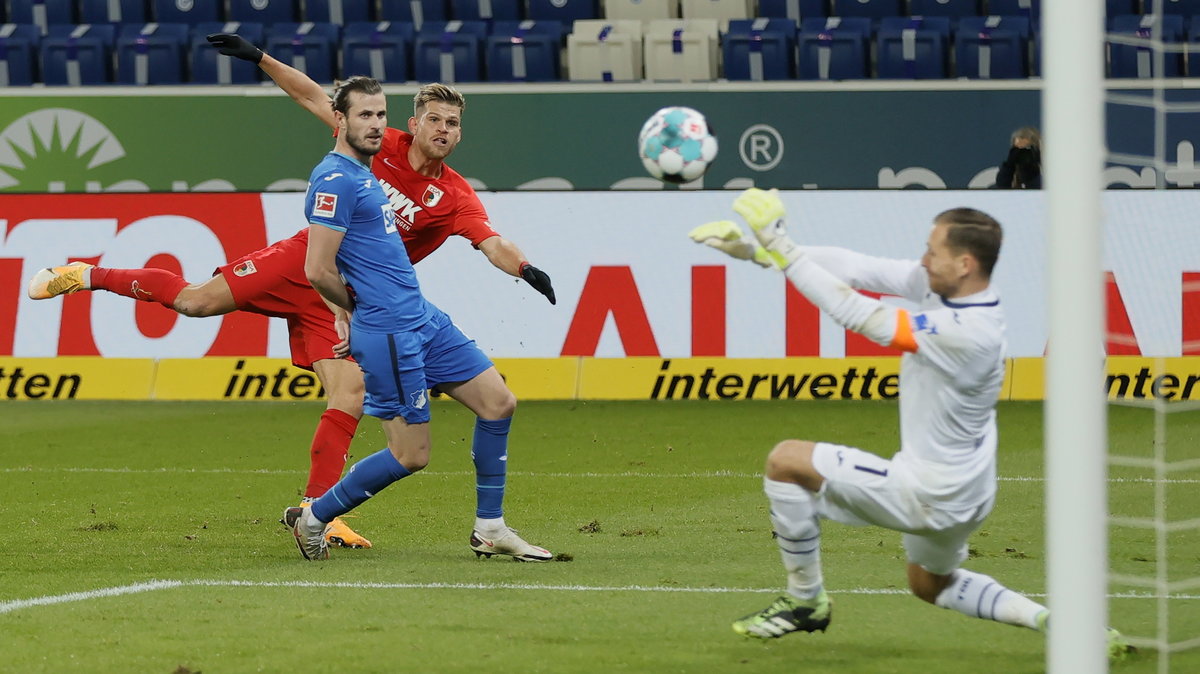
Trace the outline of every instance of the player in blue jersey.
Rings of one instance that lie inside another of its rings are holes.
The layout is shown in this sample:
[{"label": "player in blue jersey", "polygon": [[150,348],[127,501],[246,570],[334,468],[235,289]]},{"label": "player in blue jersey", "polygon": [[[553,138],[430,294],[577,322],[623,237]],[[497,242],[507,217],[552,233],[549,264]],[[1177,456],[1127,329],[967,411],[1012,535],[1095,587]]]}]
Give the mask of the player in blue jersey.
[{"label": "player in blue jersey", "polygon": [[[332,307],[339,336],[349,336],[349,352],[363,369],[366,392],[363,412],[380,418],[389,446],[365,458],[309,508],[287,508],[283,520],[292,527],[301,554],[310,561],[329,557],[324,528],[336,517],[345,514],[392,483],[426,467],[430,454],[430,414],[427,390],[433,385],[460,401],[476,398],[499,374],[484,353],[450,321],[449,317],[423,297],[389,200],[371,170],[372,158],[380,151],[387,125],[386,102],[380,83],[368,77],[353,77],[339,84],[332,99],[338,134],[335,147],[312,172],[304,209],[310,225],[305,272],[310,283]],[[482,420],[473,445],[480,505],[469,545],[480,555],[504,554],[522,561],[549,561],[551,553],[520,538],[504,521],[501,508],[505,485],[507,433],[511,419]],[[442,126],[457,123],[456,106],[433,100],[429,112]]]}]

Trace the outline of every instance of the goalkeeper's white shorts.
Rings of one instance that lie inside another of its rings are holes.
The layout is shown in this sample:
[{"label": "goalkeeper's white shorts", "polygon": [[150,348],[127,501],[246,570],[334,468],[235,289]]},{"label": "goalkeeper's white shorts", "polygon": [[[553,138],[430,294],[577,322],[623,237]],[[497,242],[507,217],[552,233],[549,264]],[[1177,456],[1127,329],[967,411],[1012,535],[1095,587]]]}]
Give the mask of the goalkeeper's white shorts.
[{"label": "goalkeeper's white shorts", "polygon": [[813,453],[813,465],[826,481],[815,499],[817,512],[820,517],[851,525],[874,525],[901,532],[908,560],[935,574],[946,575],[958,568],[968,555],[968,538],[985,520],[994,503],[994,492],[982,504],[965,510],[948,510],[925,503],[918,496],[920,490],[908,471],[877,455],[852,447],[827,443],[816,443]]}]

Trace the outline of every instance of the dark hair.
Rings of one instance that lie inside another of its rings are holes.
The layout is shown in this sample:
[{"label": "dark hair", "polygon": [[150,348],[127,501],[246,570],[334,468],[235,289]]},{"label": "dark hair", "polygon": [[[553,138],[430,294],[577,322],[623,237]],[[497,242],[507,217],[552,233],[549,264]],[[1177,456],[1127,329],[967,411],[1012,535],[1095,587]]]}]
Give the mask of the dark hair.
[{"label": "dark hair", "polygon": [[458,107],[462,113],[465,109],[465,100],[462,94],[451,86],[439,83],[431,83],[422,86],[414,97],[414,116],[419,115],[419,111],[429,103],[436,101],[446,103]]},{"label": "dark hair", "polygon": [[934,223],[948,225],[947,236],[947,244],[954,250],[967,252],[979,262],[982,271],[986,277],[990,278],[998,258],[1003,236],[1001,225],[991,216],[981,211],[971,208],[961,207],[944,211],[935,218]]},{"label": "dark hair", "polygon": [[349,98],[350,94],[356,92],[369,96],[383,93],[383,89],[380,83],[374,78],[359,75],[351,77],[336,84],[332,99],[332,107],[334,111],[347,113],[350,105]]}]

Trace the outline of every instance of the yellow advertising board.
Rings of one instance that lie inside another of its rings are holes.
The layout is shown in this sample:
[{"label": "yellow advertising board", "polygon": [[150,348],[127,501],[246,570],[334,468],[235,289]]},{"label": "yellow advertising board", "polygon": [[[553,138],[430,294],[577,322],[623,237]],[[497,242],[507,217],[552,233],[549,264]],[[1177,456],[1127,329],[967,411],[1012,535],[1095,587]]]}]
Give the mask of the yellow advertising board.
[{"label": "yellow advertising board", "polygon": [[[496,359],[496,366],[519,400],[888,400],[899,394],[899,357],[742,359],[633,357],[627,358],[562,357],[558,358]],[[210,357],[194,359],[126,359],[89,357],[23,358],[0,357],[0,400],[258,400],[291,401],[323,399],[324,391],[313,373],[292,366],[287,359],[255,357]],[[1156,358],[1120,356],[1107,358],[1106,393],[1110,400],[1161,399],[1170,402],[1200,400],[1200,357]],[[1000,400],[1042,400],[1045,389],[1043,358],[1009,358]]]}]

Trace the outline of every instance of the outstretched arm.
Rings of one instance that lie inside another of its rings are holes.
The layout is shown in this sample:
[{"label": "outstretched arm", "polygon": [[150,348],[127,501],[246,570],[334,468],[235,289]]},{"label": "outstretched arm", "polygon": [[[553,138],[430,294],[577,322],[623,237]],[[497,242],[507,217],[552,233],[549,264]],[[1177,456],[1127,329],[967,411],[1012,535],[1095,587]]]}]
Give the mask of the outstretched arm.
[{"label": "outstretched arm", "polygon": [[522,278],[546,297],[551,304],[556,304],[556,297],[548,274],[533,266],[527,261],[523,253],[516,244],[496,234],[479,243],[478,247],[493,265],[511,275]]},{"label": "outstretched arm", "polygon": [[335,121],[329,97],[321,86],[302,72],[272,57],[237,34],[218,33],[207,36],[207,40],[223,54],[255,63],[284,91],[294,100],[331,128],[335,128]]}]

